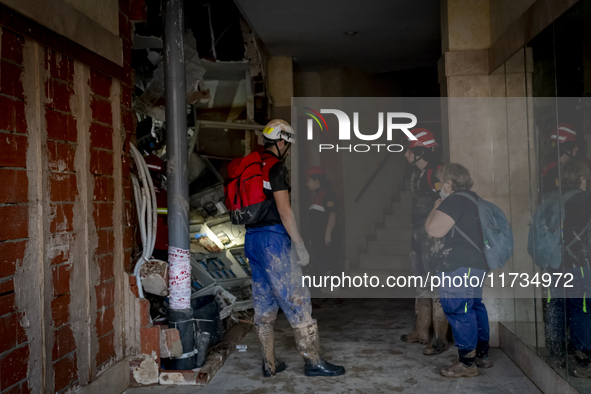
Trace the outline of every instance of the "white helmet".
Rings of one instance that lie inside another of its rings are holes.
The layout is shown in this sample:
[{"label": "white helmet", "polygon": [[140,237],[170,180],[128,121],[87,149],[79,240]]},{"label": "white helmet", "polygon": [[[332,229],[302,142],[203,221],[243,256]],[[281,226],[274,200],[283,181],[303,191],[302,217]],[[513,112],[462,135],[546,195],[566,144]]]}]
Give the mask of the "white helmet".
[{"label": "white helmet", "polygon": [[295,133],[291,126],[286,121],[279,119],[275,119],[270,121],[262,131],[264,138],[275,141],[281,139],[285,140],[286,142],[293,143],[295,140]]}]

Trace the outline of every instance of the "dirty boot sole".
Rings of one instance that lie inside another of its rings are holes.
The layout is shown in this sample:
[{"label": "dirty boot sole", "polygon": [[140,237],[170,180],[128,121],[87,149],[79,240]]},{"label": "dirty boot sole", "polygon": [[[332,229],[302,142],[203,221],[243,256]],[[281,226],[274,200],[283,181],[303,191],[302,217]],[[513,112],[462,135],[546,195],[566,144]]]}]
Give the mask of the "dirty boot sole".
[{"label": "dirty boot sole", "polygon": [[433,355],[437,355],[442,353],[449,349],[449,344],[440,339],[436,339],[430,344],[425,348],[423,350],[423,354],[428,356]]},{"label": "dirty boot sole", "polygon": [[575,377],[587,379],[591,378],[591,366],[583,367],[577,365],[575,368],[573,368],[570,374]]},{"label": "dirty boot sole", "polygon": [[401,335],[400,339],[402,342],[409,343],[418,343],[423,345],[427,345],[429,343],[429,339],[427,338],[420,338],[413,333],[411,332],[412,333],[408,334]]},{"label": "dirty boot sole", "polygon": [[270,377],[275,376],[275,374],[285,371],[286,367],[287,367],[285,363],[281,361],[276,361],[276,365],[275,370],[276,371],[272,372],[265,368],[264,362],[263,364],[263,368],[262,369],[264,378],[265,377]]},{"label": "dirty boot sole", "polygon": [[318,364],[313,364],[306,362],[305,369],[305,375],[310,377],[317,376],[339,376],[345,374],[345,367],[333,364],[321,359]]},{"label": "dirty boot sole", "polygon": [[333,376],[340,376],[345,374],[345,368],[343,367],[337,368],[339,369],[328,371],[323,369],[311,368],[306,368],[305,371],[305,376],[311,377],[320,376],[330,377]]},{"label": "dirty boot sole", "polygon": [[439,370],[440,374],[445,377],[457,378],[462,377],[477,377],[480,373],[475,363],[470,367],[469,367],[464,364],[460,362],[455,362],[452,366],[448,367],[441,367]]}]

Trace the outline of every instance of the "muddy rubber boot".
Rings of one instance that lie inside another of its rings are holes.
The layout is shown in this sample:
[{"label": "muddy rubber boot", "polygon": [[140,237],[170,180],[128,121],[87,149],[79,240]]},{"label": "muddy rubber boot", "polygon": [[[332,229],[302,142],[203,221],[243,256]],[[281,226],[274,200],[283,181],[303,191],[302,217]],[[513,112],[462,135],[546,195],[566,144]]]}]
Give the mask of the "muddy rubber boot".
[{"label": "muddy rubber boot", "polygon": [[449,349],[449,343],[447,339],[447,336],[449,325],[448,321],[441,307],[439,300],[438,299],[433,301],[433,320],[434,336],[429,345],[423,349],[423,355],[435,355],[440,354]]},{"label": "muddy rubber boot", "polygon": [[414,328],[409,334],[405,334],[400,337],[401,341],[409,343],[419,343],[425,345],[429,344],[430,336],[430,330],[432,319],[432,302],[431,298],[416,298],[415,303],[415,308],[416,320]]},{"label": "muddy rubber boot", "polygon": [[474,377],[480,374],[479,370],[475,362],[476,350],[473,350],[467,354],[463,356],[461,354],[461,349],[460,352],[460,358],[452,366],[448,367],[441,367],[439,371],[442,376],[447,377],[451,377],[455,378],[462,377]]},{"label": "muddy rubber boot", "polygon": [[255,325],[260,344],[262,357],[263,361],[262,365],[263,377],[270,377],[285,370],[287,365],[284,362],[277,360],[275,356],[274,337],[274,320],[270,323]]},{"label": "muddy rubber boot", "polygon": [[317,324],[314,323],[304,327],[294,329],[294,334],[297,348],[300,354],[305,361],[305,376],[339,376],[345,374],[345,368],[342,366],[332,364],[324,360],[319,353],[320,348]]}]

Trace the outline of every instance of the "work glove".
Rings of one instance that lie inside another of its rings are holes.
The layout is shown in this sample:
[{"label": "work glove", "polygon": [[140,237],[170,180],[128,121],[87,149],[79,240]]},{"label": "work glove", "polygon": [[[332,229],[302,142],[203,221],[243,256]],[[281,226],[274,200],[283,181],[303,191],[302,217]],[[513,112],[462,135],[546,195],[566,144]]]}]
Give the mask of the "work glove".
[{"label": "work glove", "polygon": [[306,266],[309,262],[309,255],[306,249],[304,244],[303,243],[299,245],[296,244],[295,247],[298,258],[298,259],[297,263],[301,266]]}]

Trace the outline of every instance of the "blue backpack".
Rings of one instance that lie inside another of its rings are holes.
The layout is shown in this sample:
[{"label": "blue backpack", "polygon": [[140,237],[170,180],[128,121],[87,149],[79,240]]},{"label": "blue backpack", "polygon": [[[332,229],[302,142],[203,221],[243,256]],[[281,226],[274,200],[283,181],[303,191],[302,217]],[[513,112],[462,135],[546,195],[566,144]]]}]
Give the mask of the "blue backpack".
[{"label": "blue backpack", "polygon": [[532,258],[537,266],[544,268],[549,267],[555,269],[561,268],[562,260],[562,230],[565,211],[564,206],[565,202],[579,193],[585,193],[580,188],[566,192],[561,196],[559,191],[554,191],[547,194],[535,212],[529,231],[528,240],[528,253]]},{"label": "blue backpack", "polygon": [[472,195],[462,192],[457,192],[453,195],[459,195],[464,197],[476,204],[483,237],[483,245],[479,247],[458,227],[454,225],[454,229],[468,241],[473,246],[485,255],[488,267],[492,270],[503,267],[511,256],[513,252],[514,246],[512,231],[511,227],[503,211],[493,203],[480,198],[476,199]]}]

